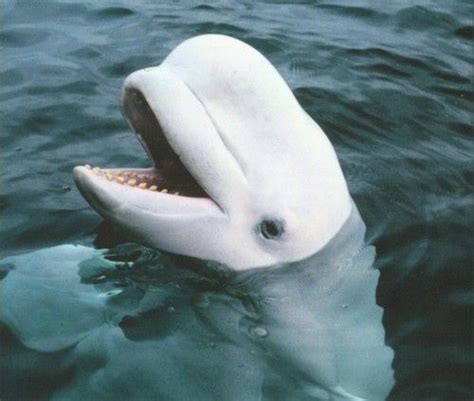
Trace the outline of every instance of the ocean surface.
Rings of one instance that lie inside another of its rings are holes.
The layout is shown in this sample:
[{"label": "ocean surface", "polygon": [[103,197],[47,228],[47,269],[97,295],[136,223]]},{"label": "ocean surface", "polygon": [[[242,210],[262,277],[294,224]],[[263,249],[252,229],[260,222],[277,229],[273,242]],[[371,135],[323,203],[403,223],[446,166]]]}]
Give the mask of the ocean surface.
[{"label": "ocean surface", "polygon": [[[119,95],[124,77],[138,69],[159,64],[178,43],[197,34],[218,33],[230,35],[249,43],[266,56],[287,81],[304,109],[319,123],[335,147],[352,194],[367,227],[366,241],[376,247],[375,265],[381,272],[376,299],[383,308],[386,341],[396,353],[393,364],[396,382],[388,397],[389,401],[441,400],[470,400],[474,397],[473,301],[474,222],[473,71],[473,2],[432,0],[380,2],[362,1],[220,1],[205,3],[194,1],[92,1],[54,0],[26,1],[2,0],[0,10],[0,109],[1,149],[0,208],[1,256],[6,257],[63,244],[79,244],[91,247],[110,249],[130,263],[150,254],[145,248],[128,243],[118,228],[104,222],[85,202],[73,184],[72,169],[77,164],[146,167],[149,161],[120,112]],[[58,383],[42,378],[38,371],[56,363],[53,358],[36,365],[27,363],[20,346],[6,327],[0,339],[0,368],[6,371],[27,366],[31,380],[11,376],[0,385],[1,400],[46,399]],[[67,376],[57,376],[61,384],[68,380]],[[182,276],[174,272],[173,281]]]}]

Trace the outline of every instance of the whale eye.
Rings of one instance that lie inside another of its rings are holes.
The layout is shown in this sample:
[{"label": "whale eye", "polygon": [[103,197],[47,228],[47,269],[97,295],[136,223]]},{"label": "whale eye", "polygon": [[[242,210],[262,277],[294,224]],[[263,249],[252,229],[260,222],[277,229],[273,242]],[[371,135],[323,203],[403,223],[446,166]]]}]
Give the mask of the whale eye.
[{"label": "whale eye", "polygon": [[284,225],[282,221],[275,219],[264,219],[258,226],[258,230],[261,235],[266,239],[273,240],[279,238],[283,234],[284,230]]}]

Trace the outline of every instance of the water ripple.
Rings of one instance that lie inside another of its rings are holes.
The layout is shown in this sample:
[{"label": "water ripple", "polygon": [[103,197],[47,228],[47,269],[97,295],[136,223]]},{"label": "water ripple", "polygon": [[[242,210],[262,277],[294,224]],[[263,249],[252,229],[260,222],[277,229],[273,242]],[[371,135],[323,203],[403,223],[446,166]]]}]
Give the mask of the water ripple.
[{"label": "water ripple", "polygon": [[[86,206],[73,184],[71,170],[74,165],[85,163],[119,166],[149,164],[146,156],[124,121],[119,108],[120,87],[126,75],[139,68],[156,65],[182,40],[201,33],[223,33],[242,39],[263,52],[288,81],[300,103],[321,126],[335,146],[352,193],[368,226],[368,239],[377,246],[377,265],[382,271],[377,297],[385,308],[386,337],[396,350],[395,367],[398,381],[389,401],[461,399],[469,386],[467,377],[474,363],[467,350],[469,315],[466,308],[472,305],[472,272],[474,224],[473,217],[472,121],[473,9],[470,1],[422,1],[414,5],[403,2],[357,2],[346,5],[335,1],[246,1],[226,0],[215,2],[90,2],[46,0],[39,2],[7,0],[4,6],[0,35],[2,58],[0,65],[0,113],[2,157],[0,200],[2,251],[7,254],[37,247],[69,242],[93,243],[100,218]],[[127,240],[108,225],[101,225],[98,244],[112,247]],[[130,333],[143,322],[139,317],[127,322]],[[251,333],[265,335],[256,324]]]}]

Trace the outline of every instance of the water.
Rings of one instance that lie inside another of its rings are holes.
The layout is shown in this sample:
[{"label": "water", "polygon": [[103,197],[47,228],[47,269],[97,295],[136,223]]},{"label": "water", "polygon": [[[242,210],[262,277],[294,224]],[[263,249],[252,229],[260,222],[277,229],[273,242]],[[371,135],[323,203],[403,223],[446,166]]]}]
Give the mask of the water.
[{"label": "water", "polygon": [[[283,401],[328,400],[328,392],[334,393],[334,401],[357,400],[336,395],[351,393],[372,401],[384,399],[393,384],[391,364],[394,352],[384,344],[384,331],[381,324],[382,310],[374,301],[378,272],[370,267],[374,258],[374,247],[362,247],[365,227],[355,209],[347,223],[325,249],[305,260],[285,265],[234,272],[223,266],[186,258],[162,255],[143,250],[130,265],[131,248],[120,247],[103,254],[89,247],[64,245],[3,259],[7,275],[0,285],[0,320],[9,330],[3,330],[4,349],[2,374],[5,399],[49,399],[67,401],[84,399],[105,401],[123,399],[152,400],[160,397],[168,401],[248,400]],[[48,359],[53,360],[57,370],[47,369]],[[30,384],[19,387],[26,376]],[[25,363],[34,368],[25,370]]]},{"label": "water", "polygon": [[[384,323],[388,343],[395,349],[395,384],[389,400],[461,400],[473,398],[472,299],[473,175],[472,160],[472,68],[473,8],[468,1],[449,2],[435,1],[377,3],[360,1],[343,4],[336,2],[217,2],[207,5],[190,2],[100,2],[48,1],[6,1],[2,6],[0,80],[1,84],[2,174],[0,193],[2,252],[4,256],[66,243],[112,248],[126,240],[118,229],[104,223],[84,202],[72,183],[71,167],[84,163],[111,166],[147,166],[147,158],[119,112],[118,97],[123,78],[132,71],[159,63],[179,42],[194,35],[211,32],[227,34],[243,40],[260,50],[275,66],[291,86],[302,105],[322,127],[336,148],[353,197],[367,226],[367,240],[377,248],[376,266],[381,272],[377,300],[384,308]],[[140,260],[146,250],[130,244],[125,255],[131,260]],[[67,368],[61,380],[68,379]],[[46,361],[54,364],[55,355]]]}]

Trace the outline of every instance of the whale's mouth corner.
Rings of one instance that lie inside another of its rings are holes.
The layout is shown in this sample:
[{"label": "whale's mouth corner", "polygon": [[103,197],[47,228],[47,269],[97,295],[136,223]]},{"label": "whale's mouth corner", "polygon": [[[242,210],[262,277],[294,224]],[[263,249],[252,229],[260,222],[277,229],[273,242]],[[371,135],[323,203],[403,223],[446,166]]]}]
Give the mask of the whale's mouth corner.
[{"label": "whale's mouth corner", "polygon": [[[150,106],[145,96],[139,89],[132,87],[126,87],[122,99],[122,108],[133,130],[154,165],[149,168],[100,168],[87,165],[75,170],[75,175],[86,174],[91,178],[87,180],[76,179],[81,192],[96,192],[114,186],[121,187],[119,193],[127,189],[136,191],[134,195],[138,197],[145,190],[147,194],[154,193],[158,196],[170,196],[202,199],[216,203],[203,188],[198,181],[184,165],[177,154],[168,141],[157,117]],[[88,185],[93,181],[94,185]]]}]

